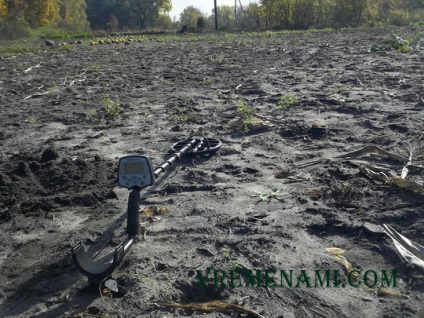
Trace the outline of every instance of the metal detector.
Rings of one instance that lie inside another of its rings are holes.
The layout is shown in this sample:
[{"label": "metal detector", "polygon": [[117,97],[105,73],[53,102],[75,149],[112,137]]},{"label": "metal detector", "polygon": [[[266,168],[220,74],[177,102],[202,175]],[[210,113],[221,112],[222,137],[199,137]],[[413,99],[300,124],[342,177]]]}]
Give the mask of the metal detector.
[{"label": "metal detector", "polygon": [[73,260],[78,269],[93,282],[98,284],[111,275],[115,269],[121,262],[124,257],[136,240],[139,229],[139,210],[140,192],[143,188],[153,185],[162,173],[171,169],[174,165],[183,155],[192,156],[209,156],[221,148],[221,141],[216,139],[203,137],[199,138],[190,137],[189,139],[180,141],[172,145],[171,149],[173,153],[168,160],[164,161],[159,167],[153,169],[150,159],[147,155],[136,155],[123,157],[119,159],[118,178],[118,184],[130,190],[128,201],[127,218],[127,237],[125,241],[119,244],[117,248],[109,254],[94,261],[87,252],[81,242],[76,243],[72,249],[72,254]]}]

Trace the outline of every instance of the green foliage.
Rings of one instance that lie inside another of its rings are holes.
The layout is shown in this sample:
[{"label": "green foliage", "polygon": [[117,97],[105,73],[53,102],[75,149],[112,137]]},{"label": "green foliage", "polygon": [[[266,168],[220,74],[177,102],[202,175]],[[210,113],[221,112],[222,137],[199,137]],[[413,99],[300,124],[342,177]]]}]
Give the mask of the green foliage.
[{"label": "green foliage", "polygon": [[213,78],[207,77],[209,78],[203,78],[203,80],[199,81],[199,84],[202,85],[206,86],[210,85],[214,82]]},{"label": "green foliage", "polygon": [[[228,31],[237,28],[254,31],[261,30],[305,30],[313,28],[339,28],[365,26],[407,25],[413,23],[420,26],[424,20],[424,1],[420,0],[261,0],[238,8],[235,13],[232,6],[222,5],[218,7],[218,21],[220,30]],[[171,10],[172,6],[171,0],[0,0],[0,39],[14,39],[27,36],[30,30],[45,27],[59,28],[71,33],[88,30],[88,28],[106,30],[113,33],[119,30],[136,30],[150,28],[156,28],[160,30],[170,30],[176,26],[167,13]],[[214,25],[214,14],[206,16],[198,9],[189,5],[181,14],[179,24],[181,26],[187,25],[190,32],[202,31],[208,29],[212,29]],[[60,35],[54,33],[52,38],[69,38],[66,34]],[[398,51],[405,51],[409,49],[405,46]]]},{"label": "green foliage", "polygon": [[294,29],[325,28],[327,27],[338,28],[364,26],[387,25],[405,25],[410,22],[423,21],[423,16],[424,2],[419,0],[260,0],[259,5],[252,3],[244,8],[242,17],[240,23],[245,29]]},{"label": "green foliage", "polygon": [[28,44],[12,44],[14,45],[6,46],[0,46],[0,57],[4,57],[17,54],[28,53],[33,53],[39,50],[38,49],[38,48]]},{"label": "green foliage", "polygon": [[17,39],[28,36],[30,28],[29,25],[23,17],[6,16],[0,24],[0,39],[8,39],[12,40]]},{"label": "green foliage", "polygon": [[30,38],[39,38],[60,39],[83,38],[91,38],[93,37],[93,33],[84,31],[70,32],[67,30],[62,28],[54,27],[49,27],[45,26],[47,27],[43,27],[36,29],[34,29],[30,30],[28,34]]},{"label": "green foliage", "polygon": [[252,124],[254,116],[254,108],[246,101],[241,101],[238,106],[237,105],[236,112],[237,116],[239,116],[242,124],[242,128],[245,132],[246,131],[248,130],[250,125]]},{"label": "green foliage", "polygon": [[24,13],[26,20],[32,28],[36,28],[42,26],[49,26],[54,25],[57,14],[57,9],[56,4],[54,0],[33,0],[29,1]]},{"label": "green foliage", "polygon": [[186,108],[175,106],[173,109],[174,114],[172,116],[173,119],[178,122],[185,123],[193,122],[194,123],[198,120],[198,116],[194,110],[190,107]]},{"label": "green foliage", "polygon": [[155,27],[160,29],[161,30],[170,30],[173,28],[173,24],[172,20],[170,16],[165,14],[160,14],[155,20]]},{"label": "green foliage", "polygon": [[197,26],[197,22],[199,18],[205,18],[202,12],[198,9],[193,6],[187,6],[180,15],[180,23],[187,26],[191,27],[195,27]]},{"label": "green foliage", "polygon": [[101,70],[102,69],[100,64],[96,63],[94,64],[90,67],[91,71],[91,72],[95,73],[99,73]]},{"label": "green foliage", "polygon": [[8,9],[6,5],[5,0],[0,0],[0,19],[1,19],[7,15]]},{"label": "green foliage", "polygon": [[205,29],[206,25],[206,21],[205,17],[201,16],[200,15],[197,19],[197,29],[200,30],[201,30]]},{"label": "green foliage", "polygon": [[119,27],[119,23],[118,19],[115,15],[111,15],[109,18],[108,22],[106,24],[106,29],[113,32],[117,31]]},{"label": "green foliage", "polygon": [[44,48],[44,49],[37,46],[25,43],[18,43],[16,44],[15,44],[3,46],[0,45],[0,57],[6,57],[15,56],[19,54],[26,54],[41,53],[45,52],[50,51],[53,49],[59,51],[68,51],[73,49],[68,46],[57,46],[51,49]]},{"label": "green foliage", "polygon": [[97,110],[93,109],[91,110],[88,111],[88,112],[90,115],[95,117],[99,115],[98,114]]},{"label": "green foliage", "polygon": [[373,44],[370,49],[370,51],[382,51],[389,50],[393,49],[401,53],[407,53],[416,48],[419,43],[423,34],[419,33],[412,38],[408,38],[404,39],[400,37],[395,34],[391,34],[388,43],[380,44]]},{"label": "green foliage", "polygon": [[43,27],[56,27],[70,31],[80,31],[86,29],[88,25],[85,12],[86,8],[86,4],[85,0],[30,0],[26,1],[18,0],[10,0],[8,1],[0,0],[0,38],[5,39],[15,39],[30,36],[30,30],[34,30]]},{"label": "green foliage", "polygon": [[270,192],[260,193],[258,193],[251,196],[254,197],[258,197],[260,202],[265,202],[269,203],[271,200],[273,198],[279,201],[284,201],[284,200],[287,196],[288,193],[281,193],[277,188],[273,188]]},{"label": "green foliage", "polygon": [[390,12],[390,16],[389,21],[390,25],[399,26],[404,26],[409,24],[409,13],[405,11],[400,9],[395,9],[397,10],[391,10]]},{"label": "green foliage", "polygon": [[103,108],[102,109],[106,118],[109,119],[116,119],[120,118],[122,114],[124,109],[122,104],[118,99],[114,100],[113,100],[108,96],[110,95],[104,95],[102,98],[101,103],[103,104]]},{"label": "green foliage", "polygon": [[[219,30],[226,31],[233,30],[235,26],[234,9],[232,6],[225,5],[221,5],[217,7],[218,11]],[[214,14],[212,14],[211,19],[214,19]],[[214,21],[213,23],[210,24],[214,24]]]},{"label": "green foliage", "polygon": [[220,57],[212,56],[210,56],[209,59],[210,62],[213,63],[219,64],[223,64],[225,63],[225,59]]},{"label": "green foliage", "polygon": [[277,108],[281,109],[282,110],[286,110],[294,106],[297,101],[296,98],[291,95],[283,95],[285,96],[281,96],[277,104]]},{"label": "green foliage", "polygon": [[57,25],[68,30],[77,31],[83,30],[88,28],[89,24],[87,20],[86,9],[87,11],[87,5],[85,0],[57,0],[59,7],[59,14],[58,21]]},{"label": "green foliage", "polygon": [[87,14],[91,27],[95,29],[107,29],[110,16],[112,14],[119,20],[119,29],[142,29],[156,27],[163,28],[164,17],[160,17],[172,9],[172,4],[170,0],[123,0],[87,0]]},{"label": "green foliage", "polygon": [[37,121],[34,117],[30,117],[28,118],[24,121],[30,124],[36,124],[37,122]]}]

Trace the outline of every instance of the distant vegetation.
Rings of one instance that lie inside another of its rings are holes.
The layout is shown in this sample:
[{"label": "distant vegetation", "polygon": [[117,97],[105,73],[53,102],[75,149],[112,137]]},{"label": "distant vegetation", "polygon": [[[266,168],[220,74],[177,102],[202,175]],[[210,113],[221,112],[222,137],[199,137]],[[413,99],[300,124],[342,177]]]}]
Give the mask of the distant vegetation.
[{"label": "distant vegetation", "polygon": [[31,35],[31,31],[41,28],[52,27],[60,28],[70,32],[85,30],[89,29],[89,24],[87,20],[86,10],[87,8],[85,0],[0,0],[0,38],[12,39]]},{"label": "distant vegetation", "polygon": [[[91,36],[91,30],[110,32],[123,32],[143,30],[178,30],[186,32],[198,32],[214,29],[214,12],[205,13],[192,6],[188,6],[179,17],[169,17],[173,0],[0,0],[0,38],[11,39],[22,37],[51,37],[62,38],[74,36]],[[223,5],[218,7],[219,29],[224,31],[241,30],[297,30],[370,26],[407,25],[411,24],[424,25],[424,0],[259,0],[258,2],[236,8]]]}]

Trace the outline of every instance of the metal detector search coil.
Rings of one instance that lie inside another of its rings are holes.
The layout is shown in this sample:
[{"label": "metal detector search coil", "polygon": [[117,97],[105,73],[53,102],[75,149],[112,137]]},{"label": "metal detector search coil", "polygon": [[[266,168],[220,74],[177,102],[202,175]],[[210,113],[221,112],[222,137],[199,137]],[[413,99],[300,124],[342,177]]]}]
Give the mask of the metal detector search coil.
[{"label": "metal detector search coil", "polygon": [[[193,149],[189,153],[188,151],[187,156],[191,156],[208,155],[212,154],[219,150],[221,147],[221,141],[217,139],[211,138],[201,137],[203,138],[195,139],[197,143]],[[171,150],[175,152],[179,151],[187,145],[187,141],[182,140],[172,145]]]}]

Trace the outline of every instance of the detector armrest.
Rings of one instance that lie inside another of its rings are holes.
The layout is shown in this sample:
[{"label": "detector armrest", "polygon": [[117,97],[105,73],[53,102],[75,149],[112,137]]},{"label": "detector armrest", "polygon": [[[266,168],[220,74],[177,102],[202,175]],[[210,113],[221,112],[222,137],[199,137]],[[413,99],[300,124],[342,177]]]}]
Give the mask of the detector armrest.
[{"label": "detector armrest", "polygon": [[85,250],[81,242],[76,243],[73,247],[72,252],[73,260],[75,264],[83,274],[89,278],[94,279],[101,280],[107,278],[115,269],[121,262],[123,258],[130,248],[134,242],[135,238],[134,236],[129,236],[126,241],[118,245],[118,246],[114,251],[107,255],[97,260],[93,260],[89,254]]}]

